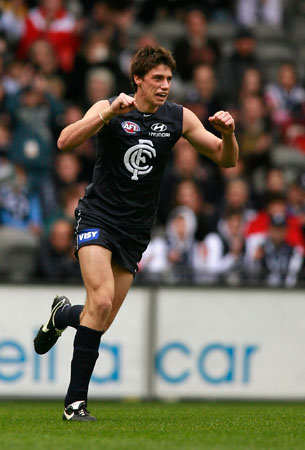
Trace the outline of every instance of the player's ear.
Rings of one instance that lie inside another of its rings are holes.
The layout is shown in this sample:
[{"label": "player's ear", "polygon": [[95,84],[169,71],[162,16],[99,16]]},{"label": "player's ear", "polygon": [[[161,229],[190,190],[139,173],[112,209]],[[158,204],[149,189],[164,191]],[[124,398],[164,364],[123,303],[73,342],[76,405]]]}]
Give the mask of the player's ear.
[{"label": "player's ear", "polygon": [[134,81],[137,86],[140,86],[142,82],[142,77],[141,79],[138,75],[134,75]]}]

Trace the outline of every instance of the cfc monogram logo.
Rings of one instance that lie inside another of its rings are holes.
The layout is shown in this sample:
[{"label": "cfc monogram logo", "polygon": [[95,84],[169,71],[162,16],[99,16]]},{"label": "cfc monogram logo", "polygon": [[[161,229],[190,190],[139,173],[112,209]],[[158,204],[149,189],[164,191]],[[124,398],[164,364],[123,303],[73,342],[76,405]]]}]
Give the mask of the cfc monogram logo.
[{"label": "cfc monogram logo", "polygon": [[152,170],[153,166],[147,164],[147,157],[151,159],[156,156],[156,151],[153,145],[152,141],[144,139],[139,139],[139,144],[133,146],[127,150],[124,156],[124,163],[128,171],[132,173],[131,180],[138,180],[138,175],[146,175]]}]

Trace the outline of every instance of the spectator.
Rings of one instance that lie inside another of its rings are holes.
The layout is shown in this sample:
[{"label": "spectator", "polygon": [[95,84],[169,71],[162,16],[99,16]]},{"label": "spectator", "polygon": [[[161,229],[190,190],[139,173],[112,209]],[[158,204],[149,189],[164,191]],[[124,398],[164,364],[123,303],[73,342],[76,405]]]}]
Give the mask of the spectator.
[{"label": "spectator", "polygon": [[279,194],[275,194],[274,193],[266,197],[266,205],[260,210],[259,210],[252,220],[249,220],[245,227],[246,243],[246,255],[247,259],[253,260],[256,250],[264,241],[268,232],[270,224],[270,218],[277,216],[284,216],[286,219],[285,229],[286,235],[285,237],[286,243],[294,247],[299,246],[305,249],[305,236],[302,229],[302,223],[300,219],[289,212],[286,196]]},{"label": "spectator", "polygon": [[255,251],[252,272],[254,277],[270,286],[281,286],[290,287],[295,286],[303,261],[303,251],[301,247],[293,246],[286,242],[287,230],[287,219],[285,215],[273,215],[270,219],[270,224],[268,232],[262,244]]},{"label": "spectator", "polygon": [[79,175],[81,170],[80,161],[75,153],[57,153],[55,160],[54,172],[52,176],[45,177],[41,184],[39,192],[43,213],[45,223],[47,223],[53,216],[61,211],[60,202],[60,197],[63,191],[67,188],[73,187],[79,182]]},{"label": "spectator", "polygon": [[26,19],[25,24],[18,51],[18,57],[25,59],[33,43],[40,38],[46,39],[53,47],[58,58],[61,69],[65,72],[71,72],[74,66],[74,61],[75,53],[78,47],[78,37],[76,33],[76,22],[74,17],[65,9],[63,0],[40,0],[38,6],[30,10]]},{"label": "spectator", "polygon": [[226,214],[220,232],[209,233],[202,242],[195,261],[196,280],[203,282],[224,282],[232,284],[238,284],[242,283],[244,274],[244,260],[245,242],[243,230],[244,229],[243,216],[243,212],[236,210],[229,210]]},{"label": "spectator", "polygon": [[41,38],[34,41],[29,50],[28,59],[32,66],[42,74],[47,77],[56,74],[63,76],[63,73],[60,69],[58,65],[58,58],[56,53],[50,42],[45,39]]},{"label": "spectator", "polygon": [[179,183],[184,180],[190,180],[194,182],[199,189],[204,195],[206,203],[205,207],[206,211],[213,211],[212,203],[219,197],[221,193],[218,182],[217,173],[211,165],[205,165],[200,159],[198,152],[184,139],[180,139],[175,146],[173,153],[173,162],[169,165],[161,187],[161,192],[158,213],[159,222],[165,224],[169,210],[173,207],[175,192]]},{"label": "spectator", "polygon": [[[301,174],[298,179],[293,182],[288,186],[287,197],[288,214],[297,218],[299,222],[302,231],[303,239],[304,244],[305,242],[305,174]],[[305,263],[304,268],[305,270]]]},{"label": "spectator", "polygon": [[241,83],[239,94],[239,102],[242,103],[243,99],[250,97],[262,97],[264,93],[263,88],[264,85],[261,71],[255,67],[250,67],[245,69]]},{"label": "spectator", "polygon": [[196,217],[197,222],[197,226],[195,232],[195,239],[200,241],[210,232],[215,229],[215,217],[214,213],[209,206],[204,202],[202,193],[197,185],[194,181],[190,180],[184,180],[177,184],[174,200],[174,206],[186,206],[193,211]]},{"label": "spectator", "polygon": [[[88,184],[91,180],[93,171],[95,156],[94,138],[89,139],[83,144],[75,149],[73,153],[77,155],[80,161],[81,171],[79,175],[79,181],[83,181]],[[63,121],[64,126],[67,126],[79,120],[83,117],[84,113],[83,109],[79,106],[75,104],[67,104],[64,114]]]},{"label": "spectator", "polygon": [[87,72],[85,84],[85,91],[86,95],[84,107],[85,110],[89,109],[92,105],[101,99],[110,98],[113,94],[115,86],[115,80],[113,76],[111,71],[105,68],[94,68],[96,69],[91,69]]},{"label": "spectator", "polygon": [[0,273],[5,274],[6,279],[14,280],[25,281],[31,277],[35,269],[35,258],[39,247],[42,228],[41,214],[39,200],[37,196],[30,191],[26,174],[24,170],[21,166],[15,166],[13,175],[5,180],[0,185]]},{"label": "spectator", "polygon": [[7,97],[6,106],[6,111],[12,116],[12,132],[13,136],[10,156],[13,161],[24,166],[27,170],[30,178],[30,182],[38,186],[45,175],[49,173],[53,163],[53,156],[55,145],[55,137],[58,124],[58,120],[63,111],[63,105],[54,98],[47,89],[47,85],[46,80],[37,74],[30,85],[13,95]]},{"label": "spectator", "polygon": [[84,183],[76,183],[61,189],[58,194],[58,205],[57,209],[53,211],[53,213],[49,215],[45,223],[45,229],[47,234],[55,220],[62,219],[67,220],[74,224],[75,214],[75,209],[77,205],[79,198],[83,196],[85,192],[85,187]]},{"label": "spectator", "polygon": [[31,192],[27,176],[25,170],[20,166],[16,165],[14,177],[8,180],[0,185],[0,224],[6,226],[21,230],[25,230],[35,234],[40,235],[42,229],[41,210],[39,200],[37,195]]},{"label": "spectator", "polygon": [[38,72],[46,78],[47,83],[48,87],[48,91],[58,100],[63,100],[66,92],[66,84],[68,80],[66,75],[59,66],[58,62],[58,58],[51,44],[47,40],[43,39],[39,39],[33,43],[29,51],[29,60],[31,65],[35,68],[35,72],[39,71]]},{"label": "spectator", "polygon": [[211,65],[202,64],[195,67],[193,73],[192,86],[187,92],[186,98],[183,103],[197,115],[205,127],[211,132],[213,128],[208,120],[213,114],[221,109],[221,103],[219,97],[219,93],[217,89],[217,82],[214,69]]},{"label": "spectator", "polygon": [[75,258],[73,253],[74,247],[74,227],[72,222],[62,219],[58,219],[52,224],[49,237],[42,242],[38,260],[38,276],[50,281],[81,281],[79,265]]},{"label": "spectator", "polygon": [[219,204],[217,214],[219,219],[218,224],[218,230],[222,232],[223,221],[225,217],[225,212],[229,210],[238,210],[242,212],[243,216],[243,221],[246,222],[250,220],[254,217],[255,213],[250,201],[250,192],[248,183],[243,179],[230,179],[225,188],[224,196],[222,200]]},{"label": "spectator", "polygon": [[155,281],[165,280],[171,283],[175,283],[192,282],[194,275],[194,256],[196,245],[194,233],[196,228],[196,218],[193,212],[187,207],[177,207],[172,210],[169,216],[166,228],[166,233],[164,237],[156,237],[152,240],[144,254],[141,262],[140,269],[144,275],[148,280]]},{"label": "spectator", "polygon": [[185,20],[186,36],[179,39],[174,46],[173,54],[176,60],[178,72],[183,81],[190,81],[194,67],[201,63],[215,66],[218,62],[220,57],[220,52],[217,43],[207,38],[207,22],[204,13],[199,9],[191,9],[186,13]]},{"label": "spectator", "polygon": [[62,76],[56,75],[52,75],[47,79],[48,89],[48,90],[55,100],[59,102],[63,102],[65,100],[66,92],[66,84]]},{"label": "spectator", "polygon": [[[286,194],[286,184],[285,175],[283,169],[275,167],[270,167],[265,174],[265,179],[264,186],[261,186],[261,190],[260,195],[257,195],[256,199],[256,203],[257,209],[261,209],[266,203],[269,197],[274,195],[285,196]],[[256,187],[256,193],[259,193],[259,189]]]},{"label": "spectator", "polygon": [[278,127],[281,132],[284,132],[286,127],[293,123],[300,122],[300,119],[304,120],[305,91],[298,81],[296,67],[290,63],[285,63],[279,68],[277,81],[266,86],[265,95],[267,106],[269,107],[273,124]]},{"label": "spectator", "polygon": [[129,29],[133,26],[135,18],[135,8],[133,4],[130,0],[124,0],[117,3],[113,2],[113,8],[112,15],[114,19],[114,28],[112,36],[110,41],[110,45],[114,52],[116,61],[121,52],[125,50],[129,45]]},{"label": "spectator", "polygon": [[129,47],[129,30],[134,25],[135,15],[135,11],[134,2],[124,0],[111,2],[107,1],[98,1],[94,2],[87,21],[87,25],[85,31],[85,35],[89,36],[93,34],[98,35],[107,41],[111,50],[112,57],[116,61],[122,51],[127,47]]},{"label": "spectator", "polygon": [[237,0],[236,7],[236,16],[238,23],[244,26],[250,27],[254,27],[260,23],[264,23],[273,26],[279,27],[282,25],[283,11],[282,0]]},{"label": "spectator", "polygon": [[88,35],[92,33],[98,32],[102,32],[103,35],[110,38],[113,32],[113,22],[112,11],[110,3],[111,2],[100,0],[94,2],[90,11],[87,17],[87,23],[85,31],[85,35]]},{"label": "spectator", "polygon": [[[2,77],[2,83],[3,89],[5,94],[16,94],[20,90],[30,83],[30,82],[33,77],[33,68],[31,68],[23,62],[14,59],[6,64],[6,68],[5,72]],[[0,63],[1,65],[1,58]]]},{"label": "spectator", "polygon": [[85,40],[75,59],[75,67],[74,72],[70,75],[68,97],[74,102],[80,103],[80,95],[85,88],[87,75],[90,69],[108,69],[111,73],[114,79],[113,84],[116,83],[119,90],[124,90],[128,84],[130,86],[129,80],[121,71],[117,60],[112,50],[109,38],[100,32],[93,32]]},{"label": "spectator", "polygon": [[1,7],[2,9],[0,19],[0,31],[4,33],[7,37],[9,42],[15,44],[20,38],[23,32],[24,24],[26,18],[27,12],[27,2],[23,0],[10,0],[8,1],[3,1]]},{"label": "spectator", "polygon": [[[288,208],[288,212],[293,215],[299,217],[303,227],[305,228],[305,174],[301,174],[296,180],[289,184],[288,189],[287,196]],[[304,234],[305,236],[305,229]]]},{"label": "spectator", "polygon": [[258,61],[256,55],[256,40],[251,30],[247,28],[241,28],[237,30],[233,45],[234,45],[232,54],[228,57],[222,60],[219,71],[219,83],[225,96],[232,100],[238,99],[242,81],[246,70],[250,68],[259,68]]},{"label": "spectator", "polygon": [[78,157],[74,153],[68,152],[62,152],[57,154],[55,162],[55,182],[57,193],[64,188],[72,186],[76,184],[79,180],[79,176],[81,168],[80,163]]},{"label": "spectator", "polygon": [[39,201],[38,197],[30,191],[26,174],[24,170],[21,166],[14,166],[9,168],[11,172],[0,183],[0,273],[5,276],[5,280],[16,281],[26,281],[30,279],[35,270],[35,265],[36,255],[39,247],[42,229],[41,215]]},{"label": "spectator", "polygon": [[266,109],[262,97],[256,96],[244,97],[241,106],[241,117],[237,125],[236,133],[240,148],[240,154],[246,166],[246,174],[251,177],[258,167],[266,169],[270,163],[270,151],[272,144],[271,122],[266,114]]}]

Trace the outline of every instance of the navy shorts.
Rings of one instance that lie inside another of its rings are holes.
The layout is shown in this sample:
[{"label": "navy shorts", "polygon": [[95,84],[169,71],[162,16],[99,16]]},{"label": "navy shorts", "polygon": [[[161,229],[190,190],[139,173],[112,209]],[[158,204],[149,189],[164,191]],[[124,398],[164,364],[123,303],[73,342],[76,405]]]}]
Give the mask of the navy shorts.
[{"label": "navy shorts", "polygon": [[118,264],[129,271],[134,275],[138,270],[138,264],[142,257],[143,252],[146,250],[150,240],[150,229],[136,228],[127,227],[120,224],[111,224],[101,218],[89,214],[77,208],[75,211],[76,223],[75,236],[76,234],[76,245],[75,254],[77,258],[78,249],[87,245],[99,245],[111,251],[113,260]]}]

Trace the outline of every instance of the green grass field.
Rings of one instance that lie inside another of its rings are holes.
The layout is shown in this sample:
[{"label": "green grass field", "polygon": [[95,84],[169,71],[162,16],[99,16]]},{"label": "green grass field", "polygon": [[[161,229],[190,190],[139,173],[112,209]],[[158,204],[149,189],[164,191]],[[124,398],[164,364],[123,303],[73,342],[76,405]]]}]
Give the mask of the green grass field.
[{"label": "green grass field", "polygon": [[62,406],[61,402],[17,401],[1,401],[0,406],[0,450],[16,449],[25,450],[29,449],[118,450],[174,450],[178,449],[193,450],[198,449],[219,450],[223,449],[242,450],[260,449],[265,450],[292,450],[305,449],[305,404],[228,403],[130,403],[90,402],[90,412],[98,418],[98,422],[90,423],[79,423],[65,422],[61,420]]}]

